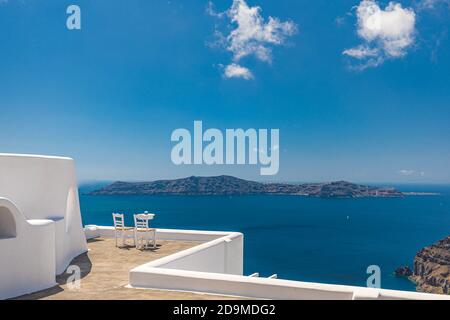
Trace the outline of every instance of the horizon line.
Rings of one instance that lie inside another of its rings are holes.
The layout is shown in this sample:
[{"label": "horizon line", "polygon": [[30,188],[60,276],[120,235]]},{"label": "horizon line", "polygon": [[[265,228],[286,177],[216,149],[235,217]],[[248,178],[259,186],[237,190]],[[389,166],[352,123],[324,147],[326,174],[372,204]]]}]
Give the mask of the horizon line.
[{"label": "horizon line", "polygon": [[333,182],[344,181],[357,184],[363,184],[367,185],[374,184],[386,184],[390,185],[395,184],[401,185],[410,184],[416,184],[441,185],[450,185],[450,181],[368,181],[345,179],[335,179],[313,180],[288,180],[284,179],[276,180],[261,180],[241,178],[233,175],[220,174],[218,175],[191,175],[173,178],[140,179],[79,179],[78,185],[91,183],[103,183],[126,182],[134,183],[143,182],[152,182],[162,180],[174,180],[185,179],[191,177],[214,177],[227,176],[249,181],[264,183],[297,183],[295,184],[304,183],[329,183]]}]

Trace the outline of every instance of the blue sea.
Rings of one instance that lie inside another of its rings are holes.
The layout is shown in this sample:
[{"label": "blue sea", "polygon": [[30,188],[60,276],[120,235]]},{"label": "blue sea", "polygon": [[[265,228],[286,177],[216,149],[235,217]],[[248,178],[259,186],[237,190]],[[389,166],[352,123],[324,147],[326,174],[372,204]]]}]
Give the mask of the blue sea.
[{"label": "blue sea", "polygon": [[111,212],[122,212],[127,215],[128,223],[132,225],[132,214],[146,210],[157,214],[153,226],[164,228],[229,231],[240,231],[245,235],[244,264],[245,274],[259,272],[262,277],[277,273],[279,278],[314,282],[365,286],[368,275],[366,271],[369,265],[378,265],[381,269],[381,288],[415,291],[415,285],[407,279],[395,277],[393,273],[396,267],[407,264],[411,267],[416,251],[450,234],[450,186],[436,185],[395,186],[402,191],[440,192],[439,196],[412,196],[397,198],[328,199],[290,196],[94,196],[80,195],[83,224],[112,225]]}]

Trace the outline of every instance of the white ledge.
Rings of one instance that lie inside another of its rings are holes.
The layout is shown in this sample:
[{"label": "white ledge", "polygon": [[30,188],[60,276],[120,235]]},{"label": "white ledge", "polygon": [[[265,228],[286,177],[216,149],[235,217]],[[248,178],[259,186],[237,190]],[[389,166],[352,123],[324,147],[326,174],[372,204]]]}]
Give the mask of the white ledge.
[{"label": "white ledge", "polygon": [[[157,229],[157,239],[162,240],[207,241],[196,246],[150,262],[144,264],[130,270],[130,283],[128,287],[143,289],[153,289],[175,291],[181,291],[262,299],[311,299],[360,300],[364,299],[373,300],[388,299],[449,300],[450,296],[424,293],[329,284],[296,281],[272,278],[249,277],[243,275],[243,234],[236,232],[226,232],[183,230]],[[95,229],[96,236],[113,236],[114,228],[110,227],[89,226],[90,229]]]}]

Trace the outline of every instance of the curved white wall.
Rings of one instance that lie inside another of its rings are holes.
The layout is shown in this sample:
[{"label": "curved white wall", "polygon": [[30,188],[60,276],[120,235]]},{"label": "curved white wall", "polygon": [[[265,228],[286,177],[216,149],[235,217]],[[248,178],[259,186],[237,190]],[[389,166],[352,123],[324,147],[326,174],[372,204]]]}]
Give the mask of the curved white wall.
[{"label": "curved white wall", "polygon": [[65,270],[73,258],[88,250],[82,226],[74,162],[71,158],[26,155],[0,154],[0,223],[5,224],[0,227],[0,298],[14,297],[18,295],[43,289],[55,285],[55,276]]},{"label": "curved white wall", "polygon": [[54,222],[50,220],[38,219],[26,220],[13,203],[9,200],[4,198],[0,198],[0,222],[6,216],[14,218],[16,236],[12,237],[0,237],[0,299],[4,299],[48,288],[56,284],[55,279],[56,266],[55,261],[55,226]]},{"label": "curved white wall", "polygon": [[11,200],[26,219],[48,219],[56,222],[56,274],[62,273],[73,258],[87,250],[86,242],[82,226],[74,161],[70,158],[30,155],[0,154],[0,197]]}]

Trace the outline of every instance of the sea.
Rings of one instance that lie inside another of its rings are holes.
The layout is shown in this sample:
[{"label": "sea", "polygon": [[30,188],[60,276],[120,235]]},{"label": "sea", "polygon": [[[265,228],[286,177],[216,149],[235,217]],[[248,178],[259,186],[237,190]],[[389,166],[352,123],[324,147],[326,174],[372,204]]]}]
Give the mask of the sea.
[{"label": "sea", "polygon": [[450,185],[392,185],[401,191],[434,192],[440,195],[407,196],[402,198],[319,198],[296,196],[270,196],[266,195],[232,196],[88,196],[80,189],[80,200],[83,224],[112,225],[112,212],[124,212],[128,223],[132,226],[132,215],[146,210],[156,214],[152,226],[164,228],[227,231],[238,231],[244,233],[244,274],[259,272],[262,278],[276,273],[279,278],[300,281],[365,286],[369,276],[367,267],[375,265],[381,269],[381,288],[414,291],[416,286],[409,279],[394,276],[396,267],[408,265],[412,268],[415,254],[420,249],[450,235]]}]

